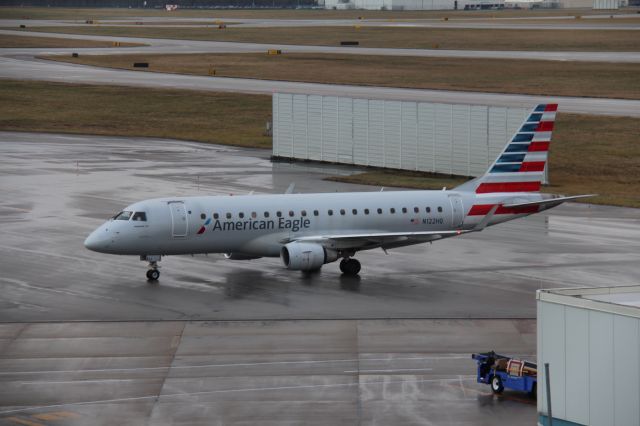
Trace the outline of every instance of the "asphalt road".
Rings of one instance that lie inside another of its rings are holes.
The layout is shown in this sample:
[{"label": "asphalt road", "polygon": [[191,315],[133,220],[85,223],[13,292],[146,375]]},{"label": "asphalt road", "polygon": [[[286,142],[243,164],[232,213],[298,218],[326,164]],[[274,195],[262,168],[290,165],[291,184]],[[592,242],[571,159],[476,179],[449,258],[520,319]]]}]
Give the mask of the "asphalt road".
[{"label": "asphalt road", "polygon": [[166,257],[161,261],[162,277],[158,285],[145,281],[146,265],[134,257],[105,255],[89,251],[81,244],[90,231],[128,204],[144,199],[171,195],[281,193],[294,181],[299,192],[331,192],[341,190],[379,190],[321,180],[328,175],[353,172],[353,168],[304,164],[270,163],[269,152],[167,140],[16,133],[0,133],[0,271],[0,321],[129,320],[185,320],[433,318],[535,318],[534,290],[553,287],[629,285],[637,283],[637,265],[640,260],[640,226],[638,210],[571,204],[474,234],[435,243],[391,250],[387,256],[380,250],[359,253],[363,268],[360,278],[342,277],[336,264],[327,264],[317,276],[285,270],[278,258],[231,262],[220,255]]},{"label": "asphalt road", "polygon": [[376,48],[271,44],[162,39],[127,37],[98,36],[9,30],[0,30],[0,34],[40,37],[50,37],[74,39],[106,41],[116,41],[130,43],[142,43],[148,46],[117,48],[86,48],[82,49],[64,48],[60,49],[24,48],[14,49],[0,48],[0,55],[7,56],[61,54],[76,52],[93,55],[139,53],[155,54],[168,53],[242,53],[265,52],[269,49],[278,49],[292,53],[321,53],[367,55],[434,57],[462,58],[516,59],[529,60],[572,61],[640,63],[640,52],[621,52],[523,51],[467,50]]}]

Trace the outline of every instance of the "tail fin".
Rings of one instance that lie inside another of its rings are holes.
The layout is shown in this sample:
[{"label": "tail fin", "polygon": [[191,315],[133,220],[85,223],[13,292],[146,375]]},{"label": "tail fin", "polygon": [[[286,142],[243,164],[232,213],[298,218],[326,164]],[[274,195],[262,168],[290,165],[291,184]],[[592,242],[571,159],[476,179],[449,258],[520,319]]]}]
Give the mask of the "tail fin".
[{"label": "tail fin", "polygon": [[534,108],[494,162],[483,175],[454,189],[460,191],[468,191],[478,193],[499,193],[538,192],[544,179],[544,173],[547,162],[549,147],[557,109],[557,104],[541,104]]}]

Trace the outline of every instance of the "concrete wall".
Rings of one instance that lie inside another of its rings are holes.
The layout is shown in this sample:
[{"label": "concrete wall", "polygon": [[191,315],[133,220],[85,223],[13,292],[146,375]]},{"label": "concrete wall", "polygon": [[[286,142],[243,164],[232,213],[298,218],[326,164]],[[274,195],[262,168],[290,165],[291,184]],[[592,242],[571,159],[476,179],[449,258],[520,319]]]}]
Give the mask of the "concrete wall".
[{"label": "concrete wall", "polygon": [[552,406],[553,417],[583,425],[619,426],[640,424],[640,319],[618,314],[538,300],[537,305],[538,329],[538,361],[539,365],[538,412],[547,415],[544,369],[544,362],[550,363]]},{"label": "concrete wall", "polygon": [[469,176],[477,176],[484,173],[529,112],[529,108],[513,108],[364,99],[341,97],[275,93],[273,97],[273,156],[301,159]]}]

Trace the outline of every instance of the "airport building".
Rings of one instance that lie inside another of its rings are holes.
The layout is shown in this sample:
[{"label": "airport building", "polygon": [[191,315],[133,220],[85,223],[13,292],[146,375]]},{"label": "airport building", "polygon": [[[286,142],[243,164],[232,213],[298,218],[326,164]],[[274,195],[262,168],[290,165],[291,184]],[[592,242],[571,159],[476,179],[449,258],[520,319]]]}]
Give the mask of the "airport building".
[{"label": "airport building", "polygon": [[537,317],[538,401],[539,425],[548,425],[547,395],[545,387],[544,364],[549,363],[550,390],[553,425],[592,425],[615,426],[640,424],[640,286],[605,288],[584,288],[541,290],[537,291]]},{"label": "airport building", "polygon": [[517,130],[530,109],[462,104],[450,104],[297,94],[275,93],[273,97],[273,157],[388,168],[465,176],[477,176],[483,174],[504,147],[506,142]]},{"label": "airport building", "polygon": [[626,4],[626,0],[319,0],[319,4],[328,9],[355,9],[378,10],[468,10],[514,8],[579,8],[618,9],[618,4],[622,5]]}]

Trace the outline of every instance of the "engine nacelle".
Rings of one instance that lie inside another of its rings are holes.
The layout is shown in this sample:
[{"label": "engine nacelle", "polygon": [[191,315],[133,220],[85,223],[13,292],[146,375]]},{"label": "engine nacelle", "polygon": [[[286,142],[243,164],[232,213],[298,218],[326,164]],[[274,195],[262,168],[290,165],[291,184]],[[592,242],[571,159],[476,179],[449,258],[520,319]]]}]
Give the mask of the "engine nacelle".
[{"label": "engine nacelle", "polygon": [[258,259],[262,257],[248,254],[238,253],[225,253],[224,256],[226,259],[233,260],[247,260]]},{"label": "engine nacelle", "polygon": [[285,267],[290,270],[311,271],[319,269],[323,264],[332,262],[338,259],[338,254],[335,250],[327,249],[320,244],[297,242],[292,242],[281,248],[281,258]]}]

